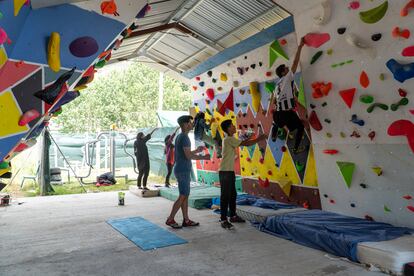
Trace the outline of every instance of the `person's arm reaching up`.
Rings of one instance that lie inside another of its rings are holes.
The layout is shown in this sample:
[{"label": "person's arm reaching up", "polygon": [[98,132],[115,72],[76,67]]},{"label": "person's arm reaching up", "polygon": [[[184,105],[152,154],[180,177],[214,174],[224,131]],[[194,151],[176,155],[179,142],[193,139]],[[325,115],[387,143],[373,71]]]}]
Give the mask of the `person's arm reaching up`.
[{"label": "person's arm reaching up", "polygon": [[296,73],[297,69],[297,68],[299,64],[300,59],[301,51],[305,43],[305,41],[304,37],[302,37],[298,48],[297,50],[293,64],[291,68],[291,70],[293,74]]}]

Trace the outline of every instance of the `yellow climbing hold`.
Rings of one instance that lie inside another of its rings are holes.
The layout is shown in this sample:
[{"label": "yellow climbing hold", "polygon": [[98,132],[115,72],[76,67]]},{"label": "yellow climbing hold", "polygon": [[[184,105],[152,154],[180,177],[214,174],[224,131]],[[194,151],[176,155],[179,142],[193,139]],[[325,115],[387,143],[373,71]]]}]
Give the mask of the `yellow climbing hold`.
[{"label": "yellow climbing hold", "polygon": [[59,71],[61,67],[60,56],[60,37],[59,33],[55,32],[52,32],[48,43],[48,54],[47,52],[48,58],[48,62],[50,69],[54,71],[54,72],[58,72]]},{"label": "yellow climbing hold", "polygon": [[258,82],[251,82],[250,85],[250,91],[252,99],[252,106],[254,111],[257,112],[258,112],[260,106],[261,100],[261,94],[260,94]]},{"label": "yellow climbing hold", "polygon": [[384,173],[383,172],[382,168],[378,167],[372,167],[372,171],[378,176],[380,176]]},{"label": "yellow climbing hold", "polygon": [[220,76],[220,80],[224,82],[228,80],[228,78],[226,74],[227,73],[221,73]]},{"label": "yellow climbing hold", "polygon": [[332,55],[333,53],[333,49],[328,49],[327,52],[328,55]]},{"label": "yellow climbing hold", "polygon": [[0,69],[2,68],[7,61],[8,57],[7,59],[7,56],[6,52],[3,46],[1,46],[0,49]]},{"label": "yellow climbing hold", "polygon": [[5,120],[0,120],[0,137],[6,136],[10,136],[14,134],[24,133],[29,130],[28,126],[24,125],[25,126],[19,126],[18,123],[22,114],[12,92],[8,91],[0,93],[0,118],[8,118]]},{"label": "yellow climbing hold", "polygon": [[291,181],[287,179],[282,179],[284,180],[279,180],[278,182],[280,187],[284,193],[287,197],[290,197],[291,189],[292,182]]},{"label": "yellow climbing hold", "polygon": [[19,12],[22,7],[27,1],[28,0],[14,0],[14,16],[17,16]]}]

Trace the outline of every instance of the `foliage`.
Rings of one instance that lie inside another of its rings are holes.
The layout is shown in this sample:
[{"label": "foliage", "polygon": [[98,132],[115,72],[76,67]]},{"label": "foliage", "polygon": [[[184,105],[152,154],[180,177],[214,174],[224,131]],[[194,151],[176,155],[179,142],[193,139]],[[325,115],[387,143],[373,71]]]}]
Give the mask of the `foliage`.
[{"label": "foliage", "polygon": [[[158,71],[154,70],[143,64],[135,62],[129,62],[127,66],[118,65],[104,69],[100,72],[96,73],[94,81],[85,90],[81,90],[81,96],[63,107],[63,112],[53,121],[60,127],[60,131],[66,133],[77,133],[96,132],[109,129],[110,125],[115,123],[120,130],[134,130],[138,128],[157,126],[157,119],[156,112],[158,105],[158,93],[159,75]],[[187,110],[191,103],[191,96],[187,85],[180,82],[169,77],[164,77],[164,93],[163,110],[174,110],[176,111]]]}]

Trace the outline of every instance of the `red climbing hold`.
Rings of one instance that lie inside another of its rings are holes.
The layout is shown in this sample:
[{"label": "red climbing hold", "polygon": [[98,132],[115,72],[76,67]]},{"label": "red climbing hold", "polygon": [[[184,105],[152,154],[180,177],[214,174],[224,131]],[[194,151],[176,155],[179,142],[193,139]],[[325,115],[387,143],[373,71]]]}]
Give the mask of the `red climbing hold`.
[{"label": "red climbing hold", "polygon": [[401,37],[407,39],[410,37],[410,31],[407,29],[400,30],[400,28],[399,27],[395,27],[392,31],[392,36],[395,38]]},{"label": "red climbing hold", "polygon": [[408,46],[410,47],[406,47],[402,52],[402,56],[409,57],[413,57],[414,55],[414,46]]},{"label": "red climbing hold", "polygon": [[265,180],[262,180],[260,177],[258,178],[259,184],[262,188],[268,188],[270,185],[270,183],[267,177]]},{"label": "red climbing hold", "polygon": [[394,122],[388,127],[388,135],[393,136],[406,136],[409,145],[412,151],[414,152],[414,125],[411,121],[405,120],[398,120]]},{"label": "red climbing hold", "polygon": [[414,110],[409,110],[409,111],[413,116],[414,114]]},{"label": "red climbing hold", "polygon": [[202,79],[198,76],[194,79],[196,79],[196,81],[200,81]]},{"label": "red climbing hold", "polygon": [[282,152],[286,152],[287,150],[288,149],[284,146],[282,146],[281,149]]},{"label": "red climbing hold", "polygon": [[215,96],[214,90],[211,88],[210,88],[206,90],[206,96],[211,100],[213,100]]},{"label": "red climbing hold", "polygon": [[225,112],[227,109],[233,111],[234,111],[234,101],[233,92],[233,88],[231,88],[231,89],[228,96],[224,102],[223,105],[218,99],[217,104],[217,108],[219,113],[223,116],[225,116]]},{"label": "red climbing hold", "polygon": [[37,110],[33,109],[26,111],[21,117],[18,123],[19,126],[23,126],[34,120],[40,116],[40,114]]},{"label": "red climbing hold", "polygon": [[308,209],[310,208],[308,207],[310,207],[308,202],[306,201],[302,204],[303,208]]},{"label": "red climbing hold", "polygon": [[196,86],[192,86],[192,88],[195,92],[196,91],[198,87]]},{"label": "red climbing hold", "polygon": [[414,9],[414,0],[412,0],[408,2],[401,11],[400,14],[403,17],[407,16],[410,9]]},{"label": "red climbing hold", "polygon": [[321,123],[315,111],[313,110],[310,115],[309,118],[309,123],[312,127],[314,130],[319,131],[323,128]]},{"label": "red climbing hold", "polygon": [[339,153],[339,151],[335,149],[327,149],[323,150],[324,155],[325,154],[334,155]]},{"label": "red climbing hold", "polygon": [[407,93],[404,89],[400,88],[398,90],[400,96],[402,97],[406,97],[407,95]]},{"label": "red climbing hold", "polygon": [[352,107],[353,101],[354,96],[356,91],[356,88],[350,88],[352,89],[343,90],[339,92],[339,93],[346,105],[350,108]]},{"label": "red climbing hold", "polygon": [[332,204],[335,204],[335,200],[331,199],[330,200],[329,202]]},{"label": "red climbing hold", "polygon": [[273,174],[271,170],[268,170],[267,174],[268,172],[268,175],[272,175]]},{"label": "red climbing hold", "polygon": [[327,83],[321,82],[315,82],[311,84],[313,90],[312,95],[312,97],[316,99],[325,96],[327,96],[332,88],[332,84],[331,82]]},{"label": "red climbing hold", "polygon": [[413,197],[409,195],[406,195],[402,197],[407,200],[411,200]]},{"label": "red climbing hold", "polygon": [[365,219],[369,221],[374,221],[373,217],[369,216],[370,215],[365,215]]},{"label": "red climbing hold", "polygon": [[369,83],[369,79],[367,73],[364,71],[363,70],[360,76],[360,83],[363,88],[367,88],[368,87],[370,82]]},{"label": "red climbing hold", "polygon": [[371,131],[368,135],[368,137],[369,137],[371,141],[375,138],[376,134],[376,132],[375,131]]},{"label": "red climbing hold", "polygon": [[414,206],[407,206],[407,209],[413,212],[414,212]]},{"label": "red climbing hold", "polygon": [[330,35],[327,33],[309,33],[304,37],[305,43],[308,47],[318,48],[330,40]]},{"label": "red climbing hold", "polygon": [[268,71],[267,73],[266,71],[266,77],[271,77],[272,76],[272,72]]},{"label": "red climbing hold", "polygon": [[281,43],[279,44],[283,46],[287,44],[287,40],[286,39],[282,39],[278,42]]}]

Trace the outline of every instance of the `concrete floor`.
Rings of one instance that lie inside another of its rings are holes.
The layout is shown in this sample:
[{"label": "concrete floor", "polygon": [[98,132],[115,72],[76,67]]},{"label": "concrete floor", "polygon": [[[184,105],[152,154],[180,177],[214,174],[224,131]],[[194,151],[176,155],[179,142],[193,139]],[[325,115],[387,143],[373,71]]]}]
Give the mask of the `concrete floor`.
[{"label": "concrete floor", "polygon": [[[165,219],[173,203],[160,197],[143,199],[127,192],[124,206],[117,206],[117,192],[32,198],[22,198],[15,201],[12,206],[0,208],[0,275],[172,275],[303,275],[384,275],[376,272],[370,272],[359,266],[346,261],[330,259],[322,252],[301,246],[291,242],[260,232],[248,224],[238,225],[235,231],[224,230],[219,226],[218,217],[210,210],[199,211],[190,208],[190,216],[201,223],[200,227],[173,231],[179,236],[185,239],[190,243],[144,252],[106,223],[106,219],[136,216],[141,216],[163,227]],[[17,201],[24,203],[17,206]],[[176,221],[181,221],[181,215]]]}]

